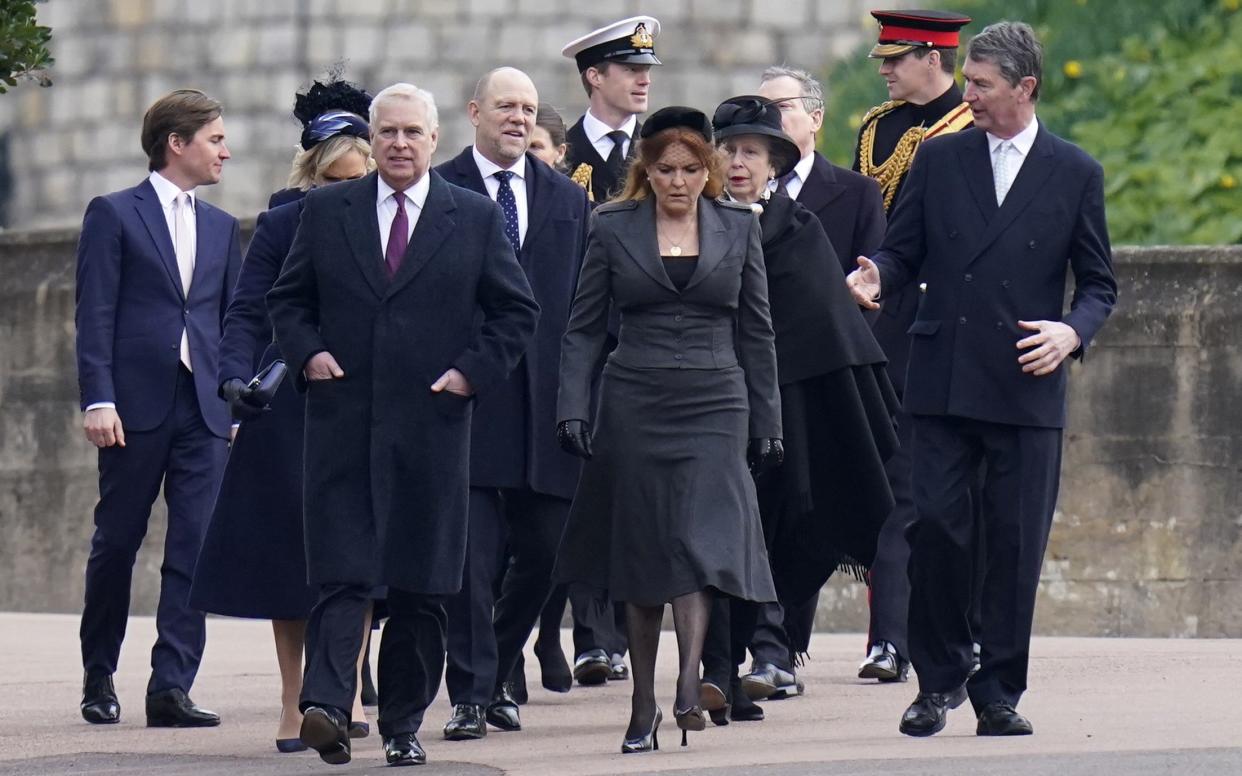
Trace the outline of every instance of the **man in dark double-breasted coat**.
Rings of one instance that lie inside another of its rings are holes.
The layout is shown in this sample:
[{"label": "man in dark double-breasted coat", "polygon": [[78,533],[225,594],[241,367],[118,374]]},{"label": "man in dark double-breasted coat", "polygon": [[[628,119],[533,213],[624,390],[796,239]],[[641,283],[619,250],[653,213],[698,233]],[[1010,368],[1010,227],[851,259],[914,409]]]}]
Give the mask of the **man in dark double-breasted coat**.
[{"label": "man in dark double-breasted coat", "polygon": [[415,737],[425,709],[437,692],[444,661],[445,616],[442,597],[456,592],[461,584],[466,543],[470,424],[474,400],[502,382],[521,357],[534,332],[539,310],[505,233],[503,212],[489,199],[449,184],[428,168],[437,137],[437,115],[432,95],[409,84],[396,84],[375,95],[370,125],[377,174],[310,192],[290,255],[267,301],[277,339],[296,379],[306,387],[305,514],[308,574],[321,593],[308,622],[306,671],[302,696],[302,740],[330,764],[350,761],[347,729],[369,590],[385,584],[390,615],[379,653],[379,726],[389,764],[417,764],[427,757]]}]

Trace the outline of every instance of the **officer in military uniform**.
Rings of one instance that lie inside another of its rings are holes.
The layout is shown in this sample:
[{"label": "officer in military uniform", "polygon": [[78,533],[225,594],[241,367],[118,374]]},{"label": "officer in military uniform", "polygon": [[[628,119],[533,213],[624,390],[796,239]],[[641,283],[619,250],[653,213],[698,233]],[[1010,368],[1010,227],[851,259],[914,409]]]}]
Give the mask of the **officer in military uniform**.
[{"label": "officer in military uniform", "polygon": [[569,147],[566,160],[572,179],[586,188],[593,202],[603,202],[620,189],[627,163],[633,157],[640,127],[637,116],[647,111],[651,67],[662,64],[655,54],[654,43],[660,32],[660,22],[651,16],[636,16],[607,25],[569,43],[562,49],[562,55],[574,59],[589,99],[589,109],[567,132]]},{"label": "officer in military uniform", "polygon": [[[871,11],[880,24],[879,40],[868,56],[882,60],[878,70],[887,82],[890,100],[871,109],[864,117],[859,134],[853,169],[875,179],[880,184],[886,215],[891,213],[919,146],[929,138],[953,133],[972,126],[972,115],[954,78],[960,29],[972,19],[949,11]],[[915,518],[910,485],[910,418],[901,412],[898,423],[901,448],[886,464],[896,504],[880,535],[871,575],[870,653],[859,668],[859,677],[889,682],[906,680],[909,664],[906,642],[910,588],[906,570],[910,550],[904,532]],[[888,358],[889,377],[900,396],[903,392],[909,348],[908,330],[914,318],[919,291],[914,283],[885,300],[872,328]]]}]

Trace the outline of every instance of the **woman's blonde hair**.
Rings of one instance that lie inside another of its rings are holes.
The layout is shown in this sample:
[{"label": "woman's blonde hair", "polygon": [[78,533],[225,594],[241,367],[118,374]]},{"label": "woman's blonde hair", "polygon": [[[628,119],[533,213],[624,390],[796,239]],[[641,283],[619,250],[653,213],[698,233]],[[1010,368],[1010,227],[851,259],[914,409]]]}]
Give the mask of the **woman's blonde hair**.
[{"label": "woman's blonde hair", "polygon": [[298,148],[293,159],[291,172],[287,184],[289,188],[305,191],[325,183],[324,173],[331,165],[351,151],[361,154],[366,160],[367,171],[371,171],[376,167],[371,155],[371,147],[368,141],[354,136],[340,134],[327,139],[307,150]]},{"label": "woman's blonde hair", "polygon": [[723,192],[724,175],[721,160],[714,147],[701,133],[684,127],[675,126],[665,129],[639,141],[636,155],[629,167],[623,189],[612,201],[644,200],[653,194],[647,171],[648,166],[655,164],[668,148],[677,142],[685,145],[709,172],[702,196],[712,199],[720,197]]}]

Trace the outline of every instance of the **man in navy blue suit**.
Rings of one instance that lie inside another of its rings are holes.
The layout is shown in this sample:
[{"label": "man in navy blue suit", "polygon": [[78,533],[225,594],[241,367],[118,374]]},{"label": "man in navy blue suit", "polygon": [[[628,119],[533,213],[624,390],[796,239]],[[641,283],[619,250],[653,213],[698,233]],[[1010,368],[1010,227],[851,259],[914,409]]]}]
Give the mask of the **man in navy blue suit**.
[{"label": "man in navy blue suit", "polygon": [[228,155],[220,104],[197,90],[177,90],[156,101],[145,114],[141,138],[151,173],[139,186],[92,199],[86,211],[77,255],[76,315],[79,382],[86,438],[99,448],[99,487],[80,634],[85,677],[81,713],[89,723],[116,723],[121,711],[112,681],[128,617],[133,563],[146,531],[151,507],[162,485],[169,510],[154,645],[146,701],[147,726],[197,727],[219,725],[218,715],[199,708],[187,697],[204,651],[205,615],[189,608],[187,598],[205,526],[226,453],[230,426],[228,407],[216,392],[217,352],[223,318],[241,262],[238,220],[197,198],[197,187],[217,183]]},{"label": "man in navy blue suit", "polygon": [[[443,730],[450,741],[482,738],[489,723],[503,730],[520,730],[518,706],[504,685],[552,589],[552,569],[580,469],[579,460],[561,450],[555,439],[555,409],[561,341],[566,326],[585,246],[591,204],[582,188],[527,153],[539,102],[537,90],[525,72],[500,67],[481,78],[467,110],[476,129],[474,145],[436,169],[447,181],[495,199],[506,216],[506,232],[542,311],[532,346],[507,380],[479,402],[472,427],[468,556],[462,591],[448,601],[448,664],[446,682],[455,711]],[[507,537],[512,556],[498,601],[493,597],[493,585],[504,564]]]},{"label": "man in navy blue suit", "polygon": [[[1066,356],[1081,357],[1115,305],[1116,293],[1104,207],[1102,167],[1082,150],[1050,133],[1034,116],[1042,77],[1042,48],[1027,24],[1003,21],[988,27],[971,40],[963,73],[975,127],[922,143],[899,198],[882,249],[846,279],[859,303],[874,309],[878,297],[917,280],[921,292],[913,325],[904,403],[913,418],[912,485],[917,517],[910,529],[909,648],[921,691],[900,720],[902,733],[924,737],[944,729],[946,713],[969,697],[977,715],[977,735],[1027,735],[1033,726],[1014,709],[1026,687],[1031,626],[1041,566],[1058,492],[1067,382]],[[969,611],[975,550],[969,487],[985,461],[982,512],[987,561],[982,590],[983,643],[979,671],[969,677],[973,659]],[[1063,310],[1067,269],[1075,275],[1069,312]]]}]

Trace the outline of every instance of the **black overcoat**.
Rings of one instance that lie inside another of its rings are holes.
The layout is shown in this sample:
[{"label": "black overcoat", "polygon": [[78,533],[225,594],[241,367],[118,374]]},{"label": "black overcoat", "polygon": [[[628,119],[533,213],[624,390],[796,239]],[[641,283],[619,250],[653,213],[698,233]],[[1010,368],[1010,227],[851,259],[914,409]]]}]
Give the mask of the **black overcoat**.
[{"label": "black overcoat", "polygon": [[[912,335],[903,409],[916,415],[949,415],[996,423],[1056,428],[1064,426],[1067,372],[1063,366],[1048,376],[1023,373],[1016,342],[1034,333],[1020,328],[1017,321],[1063,321],[1078,333],[1084,350],[1111,312],[1117,294],[1105,217],[1102,166],[1080,149],[1041,127],[1002,205],[997,207],[987,134],[979,127],[926,141],[920,147],[895,207],[882,248],[874,257],[881,274],[884,297],[908,284],[920,282],[916,314],[908,333]],[[1066,275],[1072,272],[1076,282],[1069,311],[1064,310]]]},{"label": "black overcoat", "polygon": [[797,202],[816,215],[833,247],[844,272],[848,273],[857,267],[857,256],[869,256],[878,249],[884,235],[886,221],[882,196],[877,182],[869,177],[833,164],[816,151],[812,168],[798,195]]},{"label": "black overcoat", "polygon": [[[561,341],[567,324],[585,248],[591,205],[581,187],[529,154],[525,159],[528,226],[518,256],[541,311],[534,340],[511,375],[486,397],[477,401],[472,424],[470,469],[472,487],[527,488],[539,493],[571,500],[577,485],[581,460],[561,450],[555,438],[555,415]],[[435,169],[448,181],[486,196],[486,190],[470,146],[459,155]]]},{"label": "black overcoat", "polygon": [[[382,584],[419,594],[452,594],[460,588],[466,544],[469,438],[473,401],[429,387],[450,366],[462,371],[479,397],[485,397],[514,368],[534,333],[539,309],[505,235],[501,210],[489,199],[448,183],[431,171],[430,188],[401,267],[390,282],[385,274],[376,210],[377,174],[310,192],[286,265],[267,301],[279,345],[300,387],[307,388],[304,503],[308,572],[311,583]],[[301,371],[313,354],[330,351],[345,373],[344,378],[306,383]]]}]

